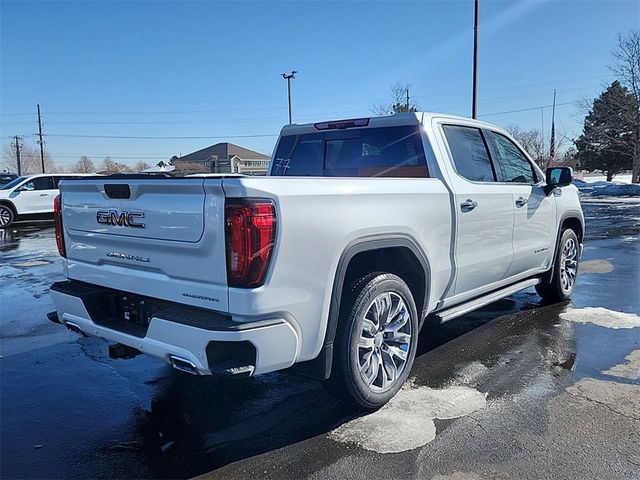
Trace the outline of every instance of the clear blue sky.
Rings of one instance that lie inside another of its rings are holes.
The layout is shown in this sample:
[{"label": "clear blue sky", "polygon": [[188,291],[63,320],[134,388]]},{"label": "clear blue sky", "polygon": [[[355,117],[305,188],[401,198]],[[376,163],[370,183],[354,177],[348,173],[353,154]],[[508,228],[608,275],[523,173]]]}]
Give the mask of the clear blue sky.
[{"label": "clear blue sky", "polygon": [[[177,1],[37,2],[0,0],[0,135],[3,145],[15,134],[24,135],[26,143],[34,144],[36,128],[36,102],[42,105],[47,148],[58,165],[69,164],[85,153],[96,162],[108,155],[118,161],[133,163],[140,159],[153,162],[227,140],[270,154],[280,127],[287,121],[286,83],[279,75],[294,68],[300,72],[294,82],[294,121],[301,122],[370,115],[372,105],[387,100],[390,84],[396,81],[411,83],[411,93],[422,109],[470,116],[473,1],[448,1],[255,2]],[[541,106],[550,105],[554,87],[558,90],[557,128],[572,137],[580,131],[581,115],[575,104],[564,104],[595,95],[613,78],[607,67],[617,34],[640,26],[640,1],[481,1],[479,112],[483,119],[502,125],[516,123],[526,128],[541,128]],[[220,137],[160,139],[86,138],[59,135],[88,135],[150,137]],[[551,110],[543,109],[546,134],[550,128]],[[496,113],[531,108],[530,112]]]}]

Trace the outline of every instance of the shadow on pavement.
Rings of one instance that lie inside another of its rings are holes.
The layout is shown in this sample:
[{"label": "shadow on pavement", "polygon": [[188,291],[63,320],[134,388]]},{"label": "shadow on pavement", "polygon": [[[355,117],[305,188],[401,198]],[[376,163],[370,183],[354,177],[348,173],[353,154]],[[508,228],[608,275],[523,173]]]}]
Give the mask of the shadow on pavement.
[{"label": "shadow on pavement", "polygon": [[[185,478],[211,471],[230,463],[287,446],[327,433],[346,421],[364,413],[356,408],[340,403],[316,381],[290,372],[275,373],[245,380],[228,380],[211,377],[193,377],[171,370],[156,382],[150,410],[136,417],[135,429],[142,440],[143,447],[138,453],[156,477]],[[475,383],[482,392],[491,388],[491,395],[500,395],[521,387],[519,382],[514,382],[514,377],[532,370],[531,363],[560,372],[571,369],[575,353],[571,327],[558,330],[560,321],[557,315],[565,305],[542,307],[530,302],[538,297],[528,291],[446,324],[422,331],[418,358],[412,372],[415,383],[438,387],[464,380],[455,376],[473,361],[493,368],[484,372],[486,378],[476,378]],[[324,448],[326,456],[337,455],[340,449]]]}]

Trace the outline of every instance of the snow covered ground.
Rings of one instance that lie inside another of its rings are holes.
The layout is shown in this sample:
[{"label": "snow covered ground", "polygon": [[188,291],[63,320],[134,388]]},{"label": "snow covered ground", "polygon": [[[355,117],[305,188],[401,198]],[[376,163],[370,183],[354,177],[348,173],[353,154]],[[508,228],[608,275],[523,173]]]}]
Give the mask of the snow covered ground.
[{"label": "snow covered ground", "polygon": [[[603,182],[607,180],[605,175],[596,175],[592,176],[590,175],[585,177],[581,180],[587,183]],[[622,183],[631,184],[631,174],[619,174],[614,177],[613,182],[618,183]]]},{"label": "snow covered ground", "polygon": [[575,179],[574,183],[583,197],[640,197],[640,184],[631,184],[631,175],[621,175],[614,177],[613,182],[607,182],[604,176],[595,176],[587,177],[583,180]]}]

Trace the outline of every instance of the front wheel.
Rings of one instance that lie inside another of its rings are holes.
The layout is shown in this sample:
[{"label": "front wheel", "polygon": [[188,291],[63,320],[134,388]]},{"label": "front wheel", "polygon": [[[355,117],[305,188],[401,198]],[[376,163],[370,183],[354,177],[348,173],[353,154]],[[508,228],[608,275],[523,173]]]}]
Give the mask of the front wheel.
[{"label": "front wheel", "polygon": [[563,301],[569,299],[575,288],[577,277],[580,251],[579,241],[575,232],[571,229],[567,229],[562,232],[561,237],[555,257],[555,262],[553,270],[553,274],[550,279],[541,283],[536,286],[537,293],[544,299],[550,301]]},{"label": "front wheel", "polygon": [[416,306],[410,289],[402,279],[392,274],[373,274],[354,283],[350,293],[347,297],[348,305],[343,309],[336,334],[334,361],[331,382],[335,390],[360,406],[371,409],[378,408],[390,400],[402,386],[408,377],[415,357],[418,333],[418,322]]},{"label": "front wheel", "polygon": [[0,228],[5,228],[10,226],[13,222],[15,218],[15,215],[12,209],[6,205],[0,204]]}]

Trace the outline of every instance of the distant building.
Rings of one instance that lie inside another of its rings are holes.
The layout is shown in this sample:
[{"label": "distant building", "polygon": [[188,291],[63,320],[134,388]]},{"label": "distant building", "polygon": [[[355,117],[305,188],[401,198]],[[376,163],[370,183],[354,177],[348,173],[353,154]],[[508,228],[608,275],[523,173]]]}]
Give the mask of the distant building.
[{"label": "distant building", "polygon": [[177,158],[173,157],[172,162],[178,170],[194,173],[210,172],[213,173],[239,173],[247,175],[266,175],[269,162],[269,156],[248,149],[231,143],[224,142],[216,144],[186,155]]}]

